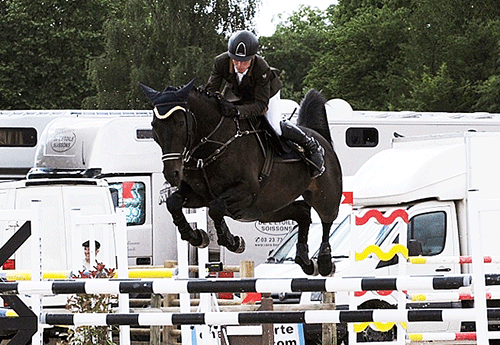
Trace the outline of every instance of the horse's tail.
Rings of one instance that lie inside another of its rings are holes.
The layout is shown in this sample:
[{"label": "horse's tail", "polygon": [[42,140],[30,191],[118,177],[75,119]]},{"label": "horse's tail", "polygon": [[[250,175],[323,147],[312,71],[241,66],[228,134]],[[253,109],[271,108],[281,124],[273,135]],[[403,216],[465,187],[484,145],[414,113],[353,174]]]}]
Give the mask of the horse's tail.
[{"label": "horse's tail", "polygon": [[328,123],[325,105],[327,100],[317,91],[312,88],[305,96],[301,103],[297,121],[297,125],[305,127],[314,130],[324,137],[332,145],[332,139]]}]

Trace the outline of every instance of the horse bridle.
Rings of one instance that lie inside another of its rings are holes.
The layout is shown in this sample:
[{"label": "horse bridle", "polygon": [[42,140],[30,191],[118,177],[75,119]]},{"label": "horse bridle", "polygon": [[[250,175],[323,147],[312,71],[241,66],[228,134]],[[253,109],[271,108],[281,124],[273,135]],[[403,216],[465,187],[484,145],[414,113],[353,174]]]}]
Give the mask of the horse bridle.
[{"label": "horse bridle", "polygon": [[[238,138],[248,135],[262,132],[262,130],[251,130],[241,131],[239,119],[236,117],[232,118],[236,125],[236,133],[225,142],[216,141],[211,138],[220,128],[227,116],[221,116],[220,120],[216,127],[206,136],[200,139],[199,143],[196,146],[192,147],[193,143],[194,132],[193,128],[196,127],[196,118],[187,106],[187,101],[182,107],[178,105],[174,107],[165,115],[160,115],[160,116],[155,106],[155,116],[160,119],[165,119],[177,110],[183,111],[185,115],[187,126],[187,133],[186,144],[183,153],[168,153],[162,155],[162,162],[182,159],[182,167],[186,170],[201,170],[203,174],[209,192],[214,198],[215,196],[211,188],[205,167],[214,162],[221,156],[229,145]],[[207,157],[203,159],[202,158],[196,159],[192,154],[199,148],[208,143],[220,145],[218,148]],[[192,166],[188,166],[189,161],[195,161],[196,163]]]},{"label": "horse bridle", "polygon": [[191,111],[187,110],[187,102],[185,102],[180,105],[175,106],[163,115],[159,114],[157,107],[160,106],[171,105],[167,103],[163,104],[159,104],[155,106],[153,111],[155,115],[158,119],[163,120],[167,118],[171,115],[176,111],[182,111],[185,115],[186,122],[187,126],[187,133],[186,142],[184,146],[184,152],[180,153],[167,153],[162,155],[162,160],[163,162],[176,160],[183,159],[192,143],[193,133],[193,129],[196,125],[196,119]]}]

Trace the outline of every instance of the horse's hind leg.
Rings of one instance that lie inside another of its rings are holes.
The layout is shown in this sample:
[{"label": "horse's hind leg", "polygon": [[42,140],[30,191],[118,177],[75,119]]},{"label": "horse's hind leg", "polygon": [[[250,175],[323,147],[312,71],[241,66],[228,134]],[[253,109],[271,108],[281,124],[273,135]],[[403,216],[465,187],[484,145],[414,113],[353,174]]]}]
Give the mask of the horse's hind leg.
[{"label": "horse's hind leg", "polygon": [[311,208],[305,201],[296,201],[291,204],[279,210],[260,219],[263,222],[277,222],[287,220],[295,220],[298,224],[298,241],[296,247],[296,254],[295,261],[307,275],[317,275],[318,273],[317,266],[315,262],[309,258],[309,255],[307,241],[311,219]]},{"label": "horse's hind leg", "polygon": [[318,272],[323,276],[329,276],[335,272],[335,267],[332,261],[331,254],[331,247],[329,241],[329,236],[332,223],[326,223],[322,222],[323,231],[322,240],[319,251],[318,256]]},{"label": "horse's hind leg", "polygon": [[201,248],[207,247],[210,241],[208,236],[205,231],[199,230],[193,230],[187,221],[182,211],[183,204],[185,199],[179,190],[177,191],[167,198],[167,209],[172,215],[174,224],[177,226],[179,231],[181,235],[181,239],[187,241],[192,245]]}]

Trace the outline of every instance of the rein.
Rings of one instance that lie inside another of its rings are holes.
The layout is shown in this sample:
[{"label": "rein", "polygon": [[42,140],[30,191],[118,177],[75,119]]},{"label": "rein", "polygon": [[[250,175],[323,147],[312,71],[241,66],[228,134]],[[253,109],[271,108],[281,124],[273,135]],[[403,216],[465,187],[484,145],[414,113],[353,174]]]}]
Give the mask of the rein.
[{"label": "rein", "polygon": [[[218,124],[208,136],[202,138],[196,146],[189,150],[185,150],[183,157],[183,169],[195,171],[196,170],[201,170],[208,190],[214,200],[216,196],[211,187],[209,179],[205,168],[222,156],[224,152],[229,146],[233,142],[237,139],[244,136],[254,134],[261,132],[260,130],[253,130],[241,131],[240,126],[239,118],[233,118],[236,125],[236,133],[225,142],[221,142],[216,140],[212,140],[211,137],[215,135],[220,128],[226,117],[222,115]],[[201,158],[197,159],[193,157],[193,153],[202,146],[208,143],[221,145],[207,157],[203,159]],[[197,163],[193,166],[186,166],[190,161],[194,161]]]},{"label": "rein", "polygon": [[[259,130],[253,130],[241,131],[239,119],[237,118],[233,118],[236,125],[236,133],[225,142],[216,141],[211,139],[220,128],[226,117],[222,115],[218,124],[211,133],[207,136],[202,138],[198,144],[190,150],[186,150],[184,154],[184,164],[188,163],[192,160],[196,160],[196,164],[193,166],[188,166],[184,165],[184,168],[190,170],[195,170],[204,169],[208,165],[216,161],[224,152],[229,146],[232,142],[239,138],[247,135],[256,134],[263,131]],[[193,153],[205,144],[216,144],[221,146],[215,150],[207,157],[203,159],[197,159],[193,157]]]},{"label": "rein", "polygon": [[[223,123],[227,117],[221,116],[220,121],[210,134],[200,139],[198,143],[193,147],[194,128],[197,124],[196,118],[192,112],[187,107],[187,103],[184,107],[175,107],[169,114],[169,115],[176,110],[180,110],[184,112],[186,118],[187,128],[187,133],[186,144],[183,153],[167,153],[162,155],[162,162],[182,159],[182,165],[183,169],[192,171],[201,170],[203,174],[206,184],[211,195],[215,197],[210,185],[208,176],[207,176],[205,168],[223,155],[225,150],[237,139],[248,135],[257,134],[264,131],[255,129],[251,130],[242,131],[240,125],[240,120],[237,118],[232,118],[236,126],[236,133],[224,142],[212,139],[212,138],[220,129]],[[195,158],[194,153],[206,144],[215,144],[220,146],[205,158]],[[196,162],[191,166],[187,166],[191,162]],[[161,118],[157,116],[161,119],[168,117],[167,115]],[[156,116],[157,111],[155,111]]]}]

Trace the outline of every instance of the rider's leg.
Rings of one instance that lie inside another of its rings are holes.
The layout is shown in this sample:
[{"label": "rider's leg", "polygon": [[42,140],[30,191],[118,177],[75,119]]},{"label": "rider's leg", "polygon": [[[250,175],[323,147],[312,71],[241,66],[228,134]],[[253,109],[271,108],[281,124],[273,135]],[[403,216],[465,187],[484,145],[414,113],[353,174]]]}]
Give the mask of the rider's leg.
[{"label": "rider's leg", "polygon": [[264,115],[270,125],[279,137],[282,135],[280,123],[283,118],[281,113],[280,100],[280,90],[274,96],[269,99],[268,109],[265,115]]},{"label": "rider's leg", "polygon": [[296,143],[305,149],[306,155],[311,162],[314,170],[311,177],[315,178],[319,176],[324,172],[323,149],[319,143],[315,139],[308,136],[299,128],[283,118],[281,114],[280,101],[280,94],[279,92],[269,100],[268,110],[265,116],[271,126],[279,136]]},{"label": "rider's leg", "polygon": [[315,178],[321,175],[325,170],[323,157],[324,151],[320,144],[312,137],[307,136],[300,128],[294,125],[290,122],[286,120],[282,120],[281,125],[282,137],[286,139],[290,140],[296,143],[304,148],[306,152],[305,153],[307,157],[312,163],[313,168],[312,177]]}]

